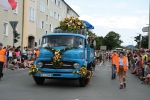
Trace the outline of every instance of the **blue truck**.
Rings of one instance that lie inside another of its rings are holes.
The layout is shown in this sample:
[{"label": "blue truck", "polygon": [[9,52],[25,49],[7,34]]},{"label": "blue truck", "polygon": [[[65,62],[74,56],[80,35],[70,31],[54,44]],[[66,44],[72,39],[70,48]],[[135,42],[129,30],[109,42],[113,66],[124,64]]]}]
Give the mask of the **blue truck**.
[{"label": "blue truck", "polygon": [[75,79],[79,80],[79,85],[82,87],[87,86],[85,85],[89,82],[92,75],[92,65],[94,65],[94,59],[95,53],[94,46],[96,45],[94,40],[93,44],[92,42],[91,44],[89,43],[90,39],[87,34],[87,30],[86,29],[77,31],[75,32],[70,32],[72,31],[67,32],[59,29],[55,29],[54,32],[54,33],[49,34],[45,34],[42,38],[42,42],[41,44],[39,56],[36,60],[35,65],[38,71],[33,74],[33,78],[37,85],[41,85],[44,83],[45,79]]}]

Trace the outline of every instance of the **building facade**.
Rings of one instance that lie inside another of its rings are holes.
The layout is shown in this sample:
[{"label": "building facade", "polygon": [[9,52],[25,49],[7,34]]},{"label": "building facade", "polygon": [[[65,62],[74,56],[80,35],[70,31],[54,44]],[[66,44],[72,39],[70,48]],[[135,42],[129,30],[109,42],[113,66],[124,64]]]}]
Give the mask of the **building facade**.
[{"label": "building facade", "polygon": [[30,48],[38,47],[38,44],[39,46],[41,42],[41,38],[44,34],[48,34],[53,32],[54,28],[59,26],[59,21],[63,19],[64,18],[72,16],[76,18],[77,17],[79,17],[79,15],[63,0],[16,0],[16,1],[18,5],[16,9],[12,11],[13,10],[10,10],[6,11],[1,5],[0,8],[0,17],[1,15],[0,22],[0,42],[4,42],[4,46],[11,45],[12,47],[13,43],[13,31],[11,26],[9,23],[9,21],[18,21],[17,28],[16,26],[16,31],[20,34],[20,38],[18,42],[14,44],[16,45],[14,46],[19,46],[26,47],[26,46]]},{"label": "building facade", "polygon": [[53,32],[54,28],[59,26],[59,21],[67,17],[74,16],[75,18],[80,16],[63,0],[27,0],[29,1],[25,1],[24,18],[24,26],[23,41],[23,46],[27,46],[31,48],[38,47],[38,44],[39,46],[41,42],[41,38],[44,34],[48,34]]},{"label": "building facade", "polygon": [[22,22],[23,16],[23,4],[22,0],[16,0],[18,6],[17,7],[15,10],[5,10],[1,5],[0,8],[0,42],[2,42],[4,46],[10,45],[13,46],[13,30],[12,27],[9,22],[12,21],[18,21],[18,23],[16,27],[16,31],[20,34],[20,38],[18,42],[14,44],[16,46],[20,46],[22,44],[22,40],[23,26],[23,20]]}]

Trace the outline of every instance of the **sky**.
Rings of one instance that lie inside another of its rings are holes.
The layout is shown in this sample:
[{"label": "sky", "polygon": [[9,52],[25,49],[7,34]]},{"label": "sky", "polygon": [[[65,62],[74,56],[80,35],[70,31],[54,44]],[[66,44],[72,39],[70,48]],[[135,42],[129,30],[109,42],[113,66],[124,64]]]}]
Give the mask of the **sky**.
[{"label": "sky", "polygon": [[139,35],[139,33],[143,35],[147,35],[147,32],[142,32],[142,28],[145,27],[147,27],[149,23],[149,0],[65,0],[68,5],[76,11],[79,15],[80,16],[79,19],[88,21],[90,23],[94,26],[94,29],[92,31],[98,36],[105,36],[109,33],[107,32],[113,31],[121,35],[121,39],[124,43],[121,44],[122,46],[133,45],[131,44],[136,45],[136,42],[134,41],[134,37]]}]

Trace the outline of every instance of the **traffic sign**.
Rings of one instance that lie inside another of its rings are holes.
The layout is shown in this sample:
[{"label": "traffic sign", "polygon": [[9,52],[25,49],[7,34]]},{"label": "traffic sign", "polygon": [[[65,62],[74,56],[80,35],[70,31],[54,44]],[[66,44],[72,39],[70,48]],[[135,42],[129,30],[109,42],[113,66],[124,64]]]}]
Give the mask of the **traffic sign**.
[{"label": "traffic sign", "polygon": [[145,32],[149,32],[149,27],[143,27],[142,31]]},{"label": "traffic sign", "polygon": [[12,21],[8,22],[10,23],[13,29],[14,31],[18,23],[18,21]]}]

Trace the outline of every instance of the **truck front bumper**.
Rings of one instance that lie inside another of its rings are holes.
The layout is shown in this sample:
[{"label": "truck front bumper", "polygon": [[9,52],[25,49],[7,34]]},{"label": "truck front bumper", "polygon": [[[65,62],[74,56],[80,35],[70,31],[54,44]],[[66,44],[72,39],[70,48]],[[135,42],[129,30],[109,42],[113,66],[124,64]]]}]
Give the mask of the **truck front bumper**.
[{"label": "truck front bumper", "polygon": [[66,78],[71,79],[69,78],[74,79],[78,79],[82,77],[78,74],[68,73],[44,73],[46,72],[39,74],[40,73],[36,73],[34,76],[38,77],[51,78]]}]

